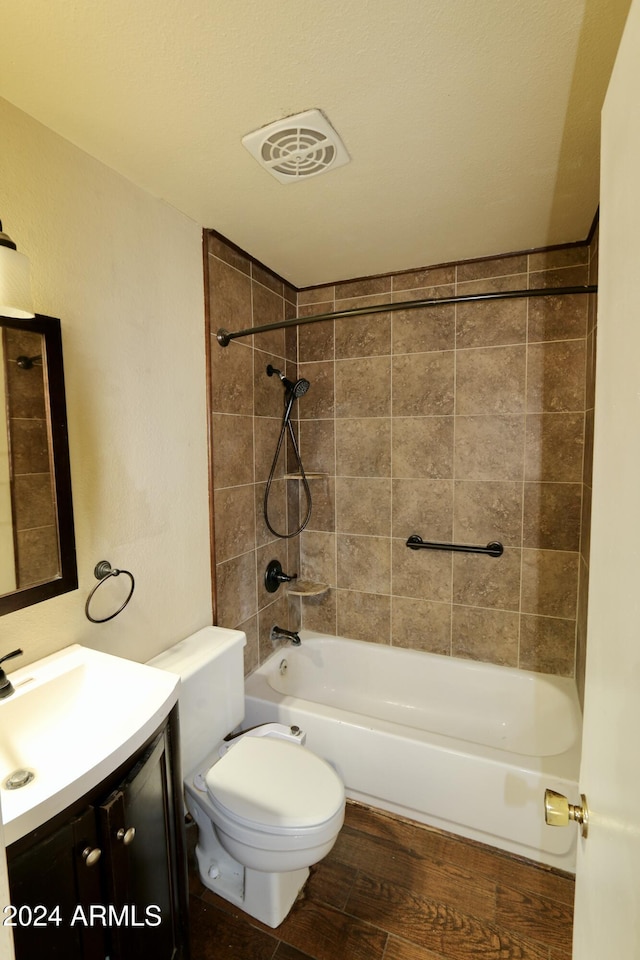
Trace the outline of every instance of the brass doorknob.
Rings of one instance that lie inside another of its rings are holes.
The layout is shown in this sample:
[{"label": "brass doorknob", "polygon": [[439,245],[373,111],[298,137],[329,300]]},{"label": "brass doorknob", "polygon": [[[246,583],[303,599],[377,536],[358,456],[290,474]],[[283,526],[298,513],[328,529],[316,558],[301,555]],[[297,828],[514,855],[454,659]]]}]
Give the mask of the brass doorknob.
[{"label": "brass doorknob", "polygon": [[581,824],[581,834],[585,839],[588,834],[589,811],[585,795],[581,795],[581,805],[570,804],[565,796],[547,788],[544,797],[545,822],[552,826],[567,826],[571,820]]}]

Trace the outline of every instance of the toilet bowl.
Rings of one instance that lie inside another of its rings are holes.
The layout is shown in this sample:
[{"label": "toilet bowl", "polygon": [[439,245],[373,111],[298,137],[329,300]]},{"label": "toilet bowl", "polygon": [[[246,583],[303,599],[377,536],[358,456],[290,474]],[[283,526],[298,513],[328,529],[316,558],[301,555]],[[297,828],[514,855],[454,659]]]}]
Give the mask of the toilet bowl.
[{"label": "toilet bowl", "polygon": [[286,916],[309,874],[309,867],[326,856],[333,846],[344,820],[345,801],[343,784],[330,766],[301,745],[267,737],[246,736],[236,744],[204,773],[200,771],[185,781],[187,807],[199,827],[196,855],[201,880],[204,885],[271,927],[278,926]]},{"label": "toilet bowl", "polygon": [[[242,668],[242,647],[246,639],[241,632],[211,627],[200,631],[153,660],[151,665],[179,673],[182,679],[179,702],[186,807],[199,828],[196,855],[200,879],[205,886],[269,926],[276,927],[284,920],[309,875],[309,868],[330,852],[345,818],[345,787],[332,767],[305,747],[303,732],[273,722],[226,739],[231,721],[244,716],[244,680]],[[203,756],[206,732],[212,737]]]}]

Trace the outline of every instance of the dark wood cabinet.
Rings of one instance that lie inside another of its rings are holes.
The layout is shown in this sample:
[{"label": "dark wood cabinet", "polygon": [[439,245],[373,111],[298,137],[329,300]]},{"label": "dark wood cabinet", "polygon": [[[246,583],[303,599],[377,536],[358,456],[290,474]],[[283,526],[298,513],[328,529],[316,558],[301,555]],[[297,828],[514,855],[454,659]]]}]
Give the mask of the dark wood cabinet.
[{"label": "dark wood cabinet", "polygon": [[176,955],[176,933],[172,907],[171,838],[166,814],[168,800],[165,755],[161,739],[140,759],[126,779],[99,807],[100,833],[109,847],[105,865],[108,904],[115,906],[115,915],[126,917],[126,924],[113,926],[114,955],[125,960],[149,956],[157,960],[172,960]]},{"label": "dark wood cabinet", "polygon": [[168,720],[133,758],[74,806],[7,849],[16,960],[32,960],[37,956],[70,960],[135,960],[146,956],[159,960],[188,960],[188,939],[186,873],[176,710]]},{"label": "dark wood cabinet", "polygon": [[78,906],[102,902],[102,889],[100,871],[92,865],[88,867],[82,857],[83,849],[97,849],[99,841],[94,809],[89,807],[17,855],[11,856],[11,846],[8,850],[12,904],[17,912],[12,918],[5,910],[5,922],[12,921],[16,956],[19,960],[41,956],[55,960],[70,957],[105,958],[102,933],[98,928],[83,924],[78,915]]}]

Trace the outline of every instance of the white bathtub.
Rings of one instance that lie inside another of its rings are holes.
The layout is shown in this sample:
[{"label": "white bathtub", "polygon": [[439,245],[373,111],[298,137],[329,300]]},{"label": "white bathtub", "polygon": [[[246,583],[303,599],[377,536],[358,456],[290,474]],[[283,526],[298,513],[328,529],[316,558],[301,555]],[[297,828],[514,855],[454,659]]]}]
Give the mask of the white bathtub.
[{"label": "white bathtub", "polygon": [[273,720],[299,725],[307,734],[307,746],[332,764],[344,780],[348,797],[567,871],[575,871],[576,825],[562,829],[544,824],[543,797],[546,786],[568,796],[570,802],[578,803],[581,714],[573,681],[530,672],[302,631],[301,647],[285,646],[278,650],[246,680],[246,726]]}]

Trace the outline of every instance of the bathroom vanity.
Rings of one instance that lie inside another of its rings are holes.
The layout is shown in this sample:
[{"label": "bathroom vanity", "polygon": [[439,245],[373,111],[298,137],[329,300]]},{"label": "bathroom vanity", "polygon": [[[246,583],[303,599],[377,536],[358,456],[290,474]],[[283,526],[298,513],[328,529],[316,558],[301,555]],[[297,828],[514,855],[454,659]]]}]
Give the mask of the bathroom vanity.
[{"label": "bathroom vanity", "polygon": [[154,960],[182,960],[188,956],[186,864],[178,717],[178,680],[163,671],[75,644],[10,673],[12,691],[0,700],[0,786],[11,904],[0,904],[3,923],[12,925],[17,959],[130,960],[153,956]]},{"label": "bathroom vanity", "polygon": [[68,960],[126,960],[150,956],[157,960],[180,960],[188,957],[187,902],[178,737],[176,706],[162,724],[130,759],[69,807],[7,848],[12,907],[4,910],[4,922],[13,923],[16,960],[33,960],[36,956]]}]

